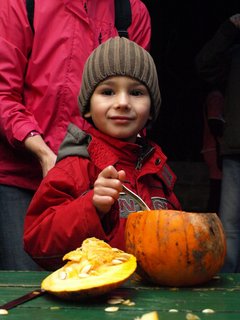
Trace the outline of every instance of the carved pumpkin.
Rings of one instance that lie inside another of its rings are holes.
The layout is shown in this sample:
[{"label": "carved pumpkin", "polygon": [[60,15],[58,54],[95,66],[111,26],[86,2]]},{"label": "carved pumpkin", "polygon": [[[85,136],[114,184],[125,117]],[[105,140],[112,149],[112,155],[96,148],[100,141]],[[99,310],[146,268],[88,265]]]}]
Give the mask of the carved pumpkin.
[{"label": "carved pumpkin", "polygon": [[128,217],[126,225],[126,251],[134,255],[137,259],[138,266],[137,271],[142,277],[156,284],[170,286],[190,286],[203,283],[209,280],[219,271],[223,264],[226,252],[226,243],[223,228],[220,220],[215,213],[194,213],[171,210],[152,210],[150,211],[142,211],[131,213]]},{"label": "carved pumpkin", "polygon": [[115,248],[113,248],[103,241],[93,238],[87,238],[82,244],[81,248],[79,248],[66,254],[63,258],[63,260],[69,260],[63,267],[52,273],[43,280],[41,287],[48,292],[62,298],[74,300],[104,294],[114,289],[119,286],[133,274],[137,266],[136,262],[136,258],[132,255]]}]

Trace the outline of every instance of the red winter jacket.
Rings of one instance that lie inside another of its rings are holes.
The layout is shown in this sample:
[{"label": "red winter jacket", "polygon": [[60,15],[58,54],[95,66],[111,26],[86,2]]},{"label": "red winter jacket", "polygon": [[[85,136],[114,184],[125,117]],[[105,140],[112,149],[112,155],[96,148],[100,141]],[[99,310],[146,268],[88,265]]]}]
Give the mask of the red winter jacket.
[{"label": "red winter jacket", "polygon": [[[74,123],[81,127],[83,124],[78,112],[77,97],[81,83],[82,69],[87,58],[94,48],[111,37],[117,35],[117,31],[114,26],[114,0],[90,0],[86,1],[72,0],[35,0],[34,23],[35,34],[33,35],[27,17],[25,0],[0,0],[0,183],[35,190],[42,178],[42,174],[40,166],[36,159],[21,146],[21,143],[30,131],[37,130],[42,134],[45,141],[56,154],[63,139],[69,123]],[[138,0],[131,0],[132,16],[132,23],[128,30],[129,38],[149,50],[151,31],[149,14],[144,4]]]},{"label": "red winter jacket", "polygon": [[140,209],[133,199],[123,193],[110,211],[101,221],[92,202],[93,190],[93,185],[99,173],[108,165],[114,165],[117,170],[125,169],[127,180],[126,185],[141,196],[151,209],[180,209],[180,205],[173,192],[173,188],[175,181],[175,176],[166,163],[166,158],[159,147],[151,142],[145,147],[135,144],[124,142],[108,137],[92,128],[88,129],[92,135],[88,136],[74,126],[70,126],[68,135],[58,155],[62,158],[43,180],[32,201],[28,210],[25,222],[24,238],[25,250],[42,266],[47,269],[57,269],[62,263],[61,258],[67,252],[80,247],[83,240],[89,237],[96,237],[109,243],[113,246],[124,250],[124,230],[126,219],[129,213]]}]

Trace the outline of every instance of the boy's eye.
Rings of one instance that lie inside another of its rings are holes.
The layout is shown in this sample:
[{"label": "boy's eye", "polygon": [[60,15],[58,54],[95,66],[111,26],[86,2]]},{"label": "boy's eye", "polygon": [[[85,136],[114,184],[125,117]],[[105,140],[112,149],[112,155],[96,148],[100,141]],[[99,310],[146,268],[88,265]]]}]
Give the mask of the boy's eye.
[{"label": "boy's eye", "polygon": [[104,89],[103,91],[102,89],[102,94],[105,95],[113,95],[114,93],[112,89]]},{"label": "boy's eye", "polygon": [[131,91],[131,95],[138,96],[143,95],[143,94],[142,90],[136,89],[132,90]]}]

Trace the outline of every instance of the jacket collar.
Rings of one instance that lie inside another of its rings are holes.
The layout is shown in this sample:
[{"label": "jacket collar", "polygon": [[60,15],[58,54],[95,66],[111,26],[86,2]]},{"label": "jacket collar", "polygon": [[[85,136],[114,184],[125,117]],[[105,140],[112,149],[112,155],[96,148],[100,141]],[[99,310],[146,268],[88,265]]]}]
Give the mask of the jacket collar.
[{"label": "jacket collar", "polygon": [[86,131],[83,131],[73,124],[70,124],[68,127],[67,133],[59,149],[58,153],[57,162],[68,156],[81,156],[81,157],[94,159],[100,167],[116,163],[120,159],[127,162],[136,163],[140,158],[143,163],[146,158],[152,154],[154,147],[148,145],[144,139],[140,139],[138,144],[126,142],[124,141],[107,136],[103,133],[100,132],[93,127],[89,127]]},{"label": "jacket collar", "polygon": [[[175,175],[166,163],[167,157],[162,153],[161,148],[157,148],[154,144],[147,144],[145,139],[143,139],[140,144],[133,144],[109,137],[102,133],[92,127],[85,132],[83,131],[73,124],[70,124],[65,138],[60,147],[58,154],[57,161],[59,161],[68,156],[79,156],[85,158],[91,158],[97,167],[101,170],[109,165],[113,165],[120,161],[135,166],[141,162],[141,164],[145,163],[146,172],[158,175],[162,180],[168,189],[172,189],[176,179]],[[152,155],[155,149],[156,151],[154,157],[149,161],[146,160]]]}]

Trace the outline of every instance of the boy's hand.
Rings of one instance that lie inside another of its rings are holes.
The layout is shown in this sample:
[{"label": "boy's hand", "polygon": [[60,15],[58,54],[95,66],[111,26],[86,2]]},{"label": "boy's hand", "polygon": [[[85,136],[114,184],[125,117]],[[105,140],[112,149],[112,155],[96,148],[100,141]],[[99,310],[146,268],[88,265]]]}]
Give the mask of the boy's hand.
[{"label": "boy's hand", "polygon": [[123,170],[118,171],[112,166],[108,166],[99,174],[94,184],[94,188],[93,203],[99,213],[101,218],[107,213],[109,212],[112,206],[118,198],[119,194],[122,190],[122,182],[125,178],[126,174]]}]

